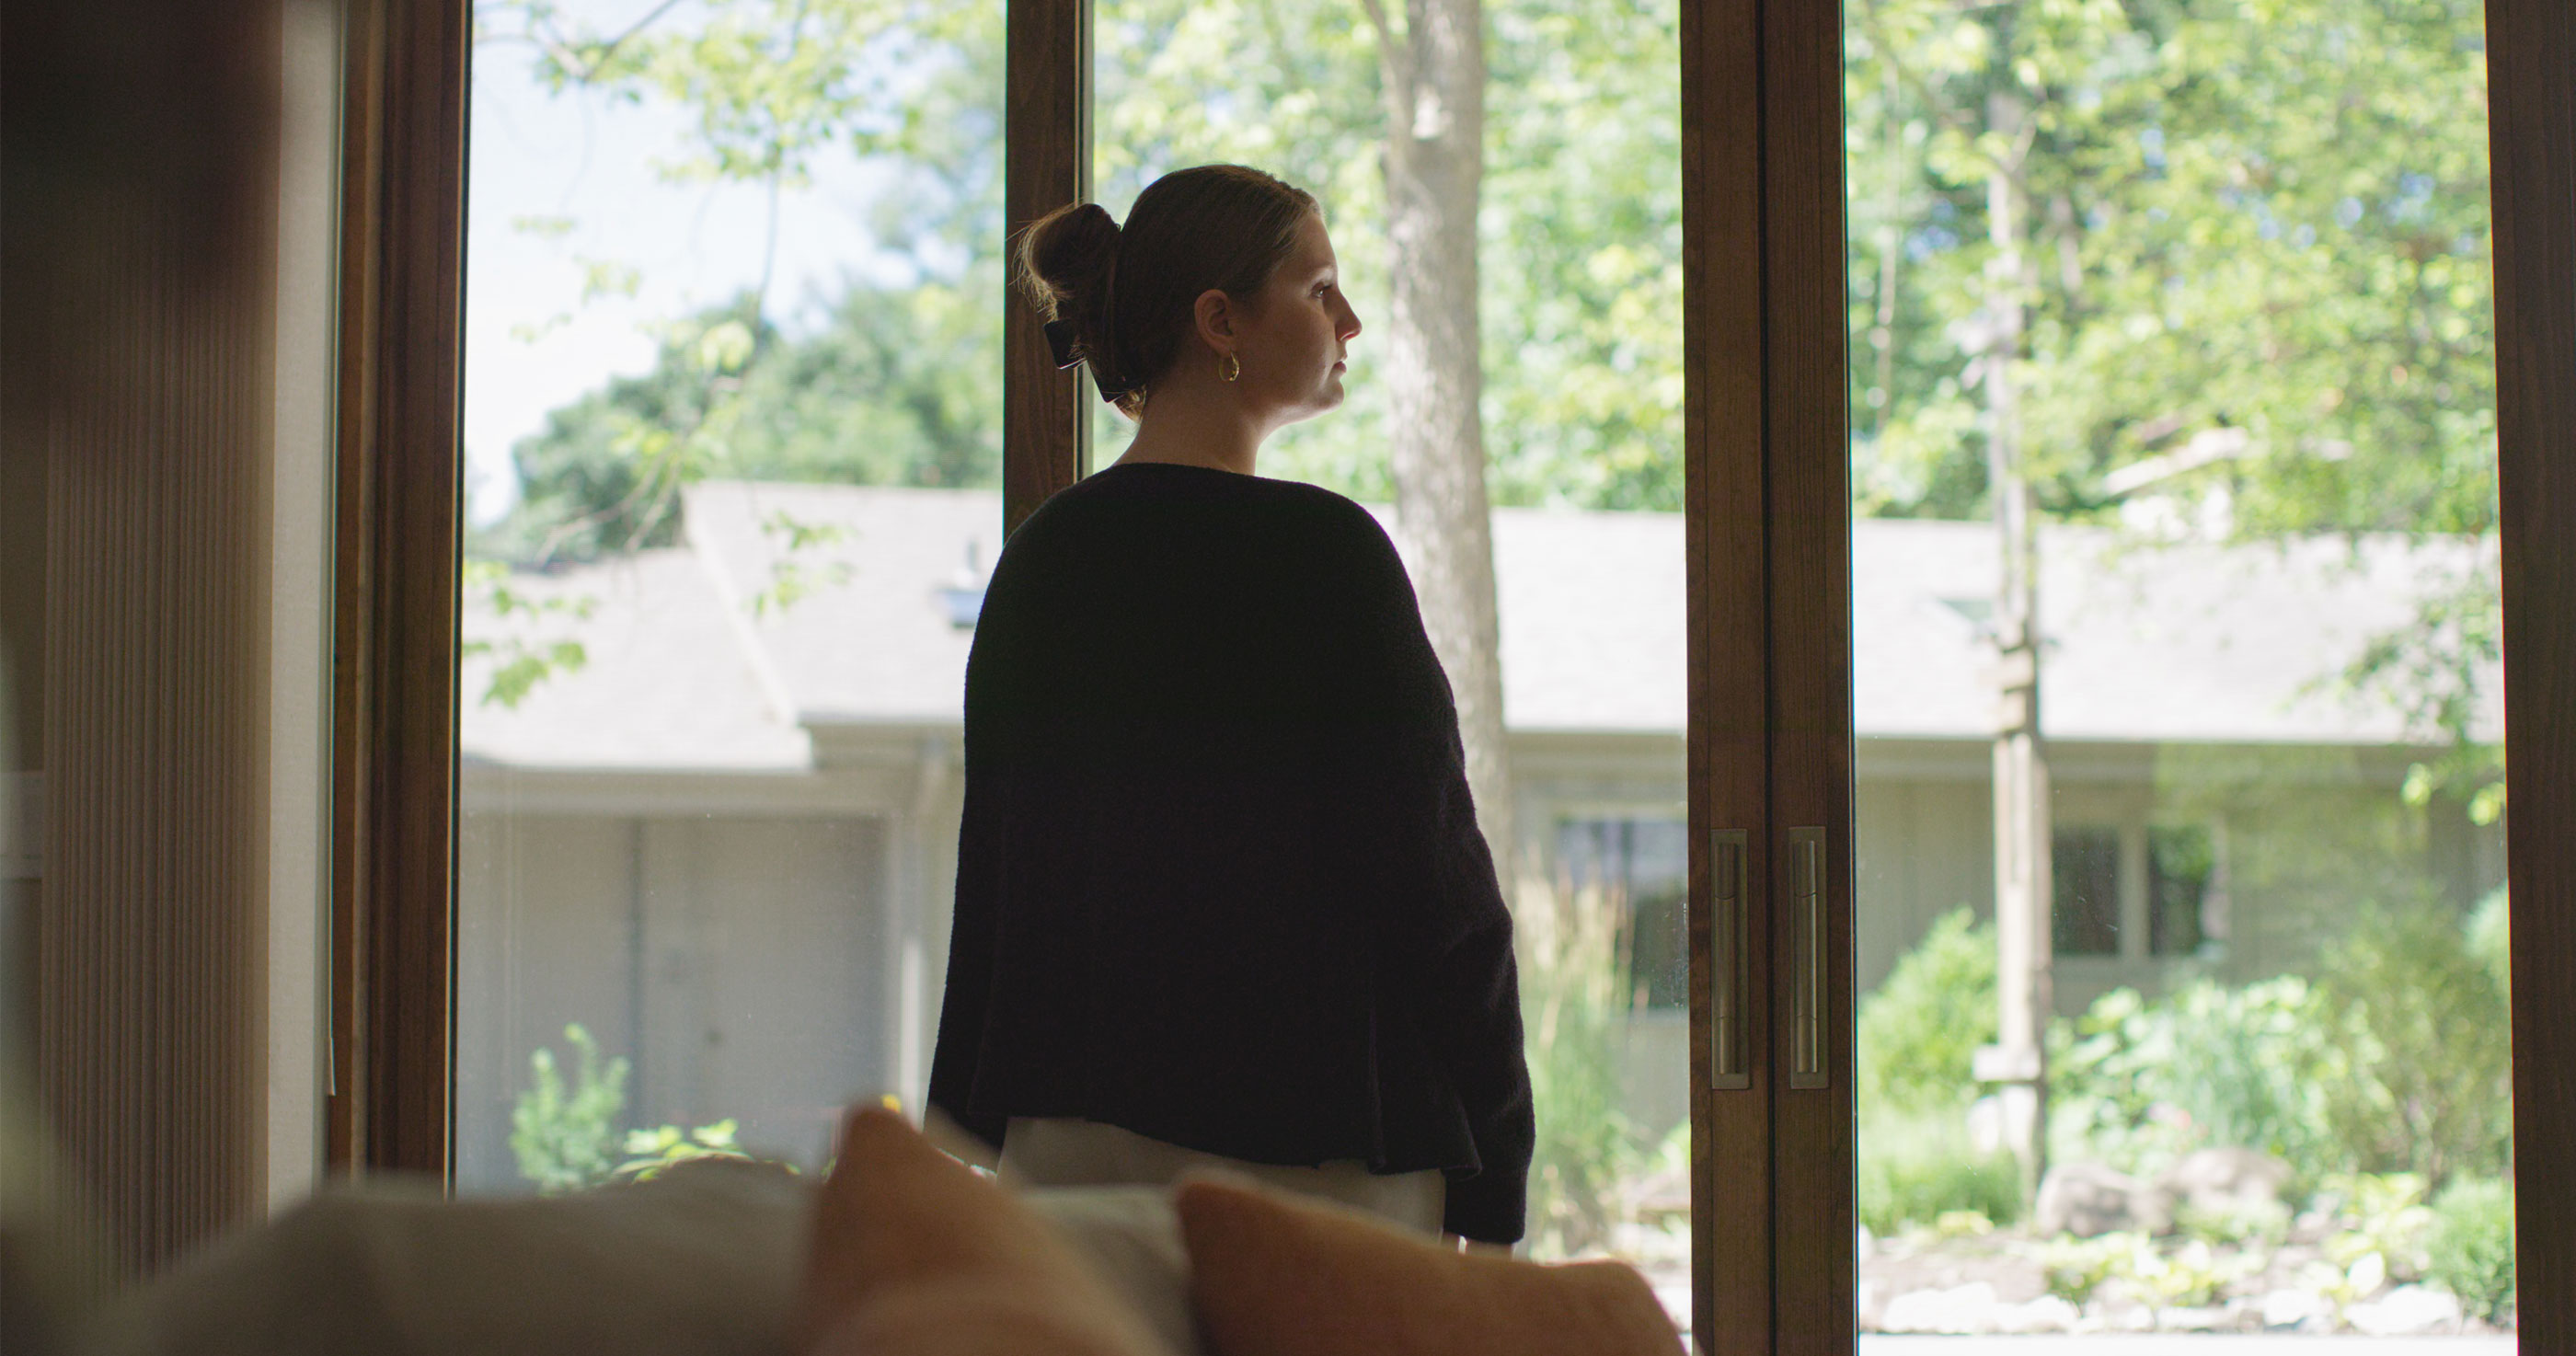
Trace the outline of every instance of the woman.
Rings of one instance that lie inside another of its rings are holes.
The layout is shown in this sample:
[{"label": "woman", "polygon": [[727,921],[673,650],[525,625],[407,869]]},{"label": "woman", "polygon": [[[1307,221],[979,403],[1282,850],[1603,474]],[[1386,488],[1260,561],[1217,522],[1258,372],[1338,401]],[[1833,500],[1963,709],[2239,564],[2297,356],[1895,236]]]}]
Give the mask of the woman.
[{"label": "woman", "polygon": [[1347,344],[1362,328],[1341,292],[1331,242],[1312,197],[1256,169],[1214,164],[1165,175],[1141,194],[1123,230],[1096,204],[1054,212],[1021,237],[1022,284],[1045,313],[1060,363],[1087,362],[1104,395],[1139,424],[1122,458],[1042,505],[1011,537],[991,576],[966,677],[965,801],[948,984],[930,1091],[932,1103],[1000,1153],[1005,1176],[1047,1185],[1161,1181],[1208,1161],[1474,1241],[1507,1244],[1520,1238],[1533,1126],[1508,917],[1468,794],[1452,699],[1395,548],[1370,514],[1338,494],[1252,474],[1267,435],[1340,404]]}]

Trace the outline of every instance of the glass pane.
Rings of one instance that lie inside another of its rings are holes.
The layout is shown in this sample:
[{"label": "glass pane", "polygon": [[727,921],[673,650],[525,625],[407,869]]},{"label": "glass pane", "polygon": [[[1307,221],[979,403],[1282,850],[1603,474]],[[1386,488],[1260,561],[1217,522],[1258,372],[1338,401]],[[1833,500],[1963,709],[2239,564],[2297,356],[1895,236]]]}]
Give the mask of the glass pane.
[{"label": "glass pane", "polygon": [[768,0],[487,2],[477,6],[467,286],[466,431],[470,500],[464,585],[456,1094],[459,1186],[474,1193],[549,1190],[601,1181],[636,1163],[725,1148],[815,1165],[846,1102],[887,1094],[919,1107],[937,1015],[957,820],[958,691],[984,570],[999,549],[1002,4],[909,7]]},{"label": "glass pane", "polygon": [[2453,1334],[2466,1350],[2512,1350],[2513,1297],[2492,351],[2482,10],[2474,3],[2087,3],[1854,0],[1846,28],[1858,863],[1859,1323],[1865,1333],[2160,1332],[2190,1334]]},{"label": "glass pane", "polygon": [[[1322,201],[1349,297],[1366,327],[1352,343],[1345,407],[1279,433],[1262,453],[1259,474],[1319,483],[1369,505],[1402,546],[1419,587],[1429,560],[1474,561],[1476,529],[1488,529],[1499,628],[1501,731],[1464,730],[1471,757],[1505,769],[1476,787],[1483,826],[1509,879],[1538,1126],[1525,1251],[1539,1257],[1620,1256],[1642,1264],[1677,1317],[1688,1322],[1688,1170],[1685,726],[1677,9],[1670,3],[1600,7],[1553,0],[1485,4],[1481,181],[1466,203],[1481,312],[1459,319],[1452,299],[1400,319],[1392,282],[1414,257],[1396,253],[1433,218],[1388,187],[1387,45],[1411,51],[1406,32],[1378,33],[1366,8],[1335,0],[1205,4],[1165,0],[1101,0],[1095,11],[1097,183],[1102,204],[1122,219],[1144,186],[1171,169],[1213,161],[1249,162],[1310,190]],[[1455,482],[1404,468],[1408,435],[1481,474],[1491,513],[1458,521]],[[1474,392],[1482,426],[1453,415],[1398,420],[1426,373]],[[1124,417],[1098,406],[1094,458],[1114,462],[1133,430]],[[1481,355],[1424,337],[1444,323],[1481,336]],[[1424,587],[1425,616],[1438,636],[1445,602]],[[1414,108],[1460,110],[1468,101],[1425,95]],[[1454,685],[1467,667],[1445,651]]]},{"label": "glass pane", "polygon": [[2068,956],[2120,954],[2119,903],[2120,834],[2115,828],[2056,828],[2052,834],[2052,935],[2055,954]]}]

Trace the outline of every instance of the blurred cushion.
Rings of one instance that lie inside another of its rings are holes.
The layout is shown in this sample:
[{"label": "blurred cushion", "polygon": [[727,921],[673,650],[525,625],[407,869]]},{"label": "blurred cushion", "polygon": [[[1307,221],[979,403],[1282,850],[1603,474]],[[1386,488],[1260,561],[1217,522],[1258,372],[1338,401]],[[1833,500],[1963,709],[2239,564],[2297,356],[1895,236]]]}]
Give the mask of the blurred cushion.
[{"label": "blurred cushion", "polygon": [[897,1113],[870,1107],[854,1113],[846,1122],[834,1171],[817,1196],[799,1307],[798,1349],[841,1356],[940,1356],[1009,1351],[1036,1356],[1170,1356],[1146,1322],[1056,1230],[1009,1193],[941,1152]]},{"label": "blurred cushion", "polygon": [[1643,1277],[1625,1264],[1607,1262],[1546,1265],[1452,1250],[1326,1203],[1297,1200],[1229,1182],[1194,1179],[1176,1189],[1176,1208],[1193,1271],[1192,1293],[1208,1346],[1216,1356],[1339,1356],[1360,1351],[1379,1356],[1676,1356],[1681,1339]]},{"label": "blurred cushion", "polygon": [[1016,1196],[1059,1230],[1176,1356],[1202,1356],[1189,1294],[1189,1265],[1168,1188],[1130,1186],[1031,1189]]},{"label": "blurred cushion", "polygon": [[[241,1230],[121,1298],[84,1345],[103,1356],[148,1352],[211,1356],[361,1352],[543,1356],[596,1351],[631,1356],[731,1356],[788,1352],[815,1195],[812,1180],[757,1164],[702,1160],[652,1181],[551,1198],[445,1199],[434,1183],[379,1182],[325,1193],[270,1222]],[[1187,1356],[1198,1350],[1187,1298],[1187,1263],[1166,1192],[1152,1187],[1029,1192],[1023,1199],[1037,1231],[1052,1226],[1147,1323],[1165,1349]]]},{"label": "blurred cushion", "polygon": [[90,1345],[97,1352],[216,1356],[244,1353],[491,1353],[495,1356],[610,1351],[696,1356],[781,1352],[801,1261],[807,1184],[778,1168],[706,1161],[651,1181],[546,1199],[444,1199],[435,1183],[382,1183],[324,1193],[268,1224],[241,1230],[122,1299]]}]

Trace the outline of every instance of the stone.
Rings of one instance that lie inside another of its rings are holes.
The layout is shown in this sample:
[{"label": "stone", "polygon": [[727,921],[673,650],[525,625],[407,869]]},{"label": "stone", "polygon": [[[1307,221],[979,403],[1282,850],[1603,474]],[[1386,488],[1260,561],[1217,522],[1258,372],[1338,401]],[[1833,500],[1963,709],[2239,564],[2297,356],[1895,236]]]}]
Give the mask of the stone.
[{"label": "stone", "polygon": [[2280,1288],[2266,1293],[2260,1300],[2260,1318],[2266,1329],[2299,1330],[2320,1322],[2330,1323],[2334,1314],[2334,1305],[2327,1297],[2314,1291],[2294,1288]]},{"label": "stone", "polygon": [[2172,1306],[2161,1309],[2157,1314],[2157,1328],[2163,1331],[2204,1333],[2222,1330],[2228,1326],[2229,1315],[2225,1307],[2211,1306],[2202,1307]]},{"label": "stone", "polygon": [[2052,1167],[2042,1181],[2033,1212],[2033,1225],[2041,1239],[2067,1233],[2083,1239],[2145,1226],[2141,1206],[2151,1207],[2151,1189],[2104,1163],[2079,1161]]},{"label": "stone", "polygon": [[1890,1300],[1880,1317],[1879,1330],[1894,1333],[1974,1334],[1994,1332],[2000,1306],[1996,1288],[1988,1282],[1973,1282],[1948,1289],[1912,1291]]},{"label": "stone", "polygon": [[2082,1320],[2081,1311],[2070,1301],[2055,1295],[2042,1295],[2023,1304],[2001,1306],[1996,1312],[1994,1321],[1995,1331],[2010,1334],[2059,1333],[2073,1331]]},{"label": "stone", "polygon": [[2253,1149],[2227,1146],[2200,1149],[2183,1157],[2157,1179],[2155,1185],[2177,1202],[2204,1211],[2236,1214],[2277,1205],[2282,1191],[2294,1174],[2287,1162]]},{"label": "stone", "polygon": [[2424,1285],[2401,1285],[2378,1300],[2348,1306],[2345,1319],[2355,1330],[2370,1336],[2403,1336],[2459,1332],[2465,1317],[2459,1300],[2447,1291]]}]

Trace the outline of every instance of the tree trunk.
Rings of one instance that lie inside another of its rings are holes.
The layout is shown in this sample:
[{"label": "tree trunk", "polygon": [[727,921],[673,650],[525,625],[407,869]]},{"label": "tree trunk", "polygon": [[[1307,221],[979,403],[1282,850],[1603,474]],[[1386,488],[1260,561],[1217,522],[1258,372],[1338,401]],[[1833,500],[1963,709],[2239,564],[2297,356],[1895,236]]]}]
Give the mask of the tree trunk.
[{"label": "tree trunk", "polygon": [[1398,527],[1431,641],[1450,679],[1458,708],[1468,781],[1508,899],[1514,892],[1516,841],[1503,711],[1495,580],[1480,412],[1481,370],[1476,226],[1480,193],[1485,70],[1480,0],[1407,0],[1405,33],[1393,33],[1377,0],[1368,1],[1378,31],[1388,122],[1383,166],[1387,193],[1391,298],[1384,352]]},{"label": "tree trunk", "polygon": [[[2009,169],[1999,164],[1989,178],[1989,228],[1996,255],[1990,267],[1989,340],[1980,362],[1988,413],[1990,499],[1998,532],[1999,578],[1992,620],[1998,697],[1993,765],[1999,1045],[1979,1077],[2000,1081],[2004,1133],[2021,1164],[2026,1201],[2034,1201],[2045,1166],[2045,1030],[2052,1003],[2052,835],[2048,772],[2040,732],[2040,634],[2036,518],[2024,461],[2014,365],[2020,354],[2030,276],[2024,248],[2020,188]],[[1998,95],[1989,106],[1990,127],[2009,138],[2020,134],[2023,115],[2017,100]]]}]

